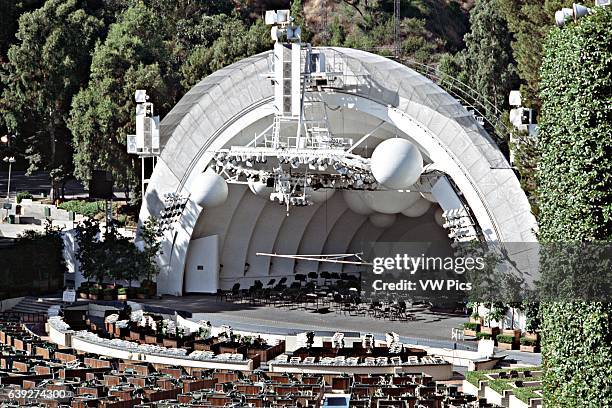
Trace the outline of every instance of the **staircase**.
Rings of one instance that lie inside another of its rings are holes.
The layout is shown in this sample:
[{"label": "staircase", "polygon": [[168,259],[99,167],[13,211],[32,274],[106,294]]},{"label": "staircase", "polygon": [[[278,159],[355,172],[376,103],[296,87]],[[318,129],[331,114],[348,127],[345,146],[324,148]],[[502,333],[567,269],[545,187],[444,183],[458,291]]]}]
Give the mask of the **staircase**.
[{"label": "staircase", "polygon": [[55,298],[46,298],[30,297],[26,297],[9,310],[10,312],[23,313],[29,313],[33,314],[38,313],[42,313],[46,314],[48,309],[52,306],[59,305],[63,303],[61,297]]}]

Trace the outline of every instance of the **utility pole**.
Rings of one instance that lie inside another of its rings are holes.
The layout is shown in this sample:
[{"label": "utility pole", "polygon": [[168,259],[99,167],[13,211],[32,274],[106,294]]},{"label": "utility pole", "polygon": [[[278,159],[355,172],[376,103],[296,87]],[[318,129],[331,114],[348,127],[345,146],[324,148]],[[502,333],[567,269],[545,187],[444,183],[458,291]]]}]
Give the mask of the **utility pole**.
[{"label": "utility pole", "polygon": [[394,13],[395,23],[394,32],[395,37],[394,39],[395,53],[395,57],[398,61],[400,57],[401,45],[401,28],[400,23],[401,19],[400,4],[400,0],[394,0]]}]

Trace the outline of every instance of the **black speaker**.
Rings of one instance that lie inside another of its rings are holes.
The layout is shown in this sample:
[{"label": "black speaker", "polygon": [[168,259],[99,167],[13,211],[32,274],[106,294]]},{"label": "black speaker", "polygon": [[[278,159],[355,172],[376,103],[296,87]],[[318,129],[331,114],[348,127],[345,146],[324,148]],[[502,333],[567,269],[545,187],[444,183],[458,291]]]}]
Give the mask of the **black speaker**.
[{"label": "black speaker", "polygon": [[94,170],[92,174],[92,178],[89,183],[89,197],[96,199],[112,199],[113,195],[113,186],[112,173],[104,170]]}]

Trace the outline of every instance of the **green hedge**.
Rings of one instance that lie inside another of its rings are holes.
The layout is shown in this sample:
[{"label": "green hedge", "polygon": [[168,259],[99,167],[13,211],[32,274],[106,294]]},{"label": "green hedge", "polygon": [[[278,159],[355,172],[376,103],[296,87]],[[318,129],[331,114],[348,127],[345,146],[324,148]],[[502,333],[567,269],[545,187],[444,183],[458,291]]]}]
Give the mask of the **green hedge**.
[{"label": "green hedge", "polygon": [[[612,144],[611,135],[612,112],[610,108],[612,61],[612,8],[596,8],[593,14],[580,19],[577,23],[570,22],[562,29],[551,30],[544,48],[545,54],[541,71],[541,88],[542,110],[540,120],[539,147],[542,155],[537,173],[539,216],[539,238],[542,243],[599,241],[612,242]],[[612,406],[612,333],[610,329],[612,306],[609,302],[576,301],[552,301],[541,304],[544,405],[553,407]],[[560,270],[548,269],[545,260],[542,265],[543,280],[549,272],[552,278]]]},{"label": "green hedge", "polygon": [[23,199],[32,199],[33,197],[33,195],[27,191],[20,191],[22,192],[18,192],[16,196],[16,201],[18,204],[22,202]]},{"label": "green hedge", "polygon": [[496,338],[498,343],[507,343],[511,344],[514,343],[514,337],[512,336],[500,334],[501,335],[497,335]]},{"label": "green hedge", "polygon": [[105,206],[104,202],[96,202],[98,201],[91,202],[79,200],[72,200],[60,204],[58,208],[68,211],[72,211],[78,214],[90,217],[94,217],[97,213],[104,213]]},{"label": "green hedge", "polygon": [[522,387],[513,389],[513,393],[518,399],[527,404],[529,403],[529,399],[534,398],[541,398],[541,396],[534,391],[542,390],[542,387],[536,386],[530,386],[528,387]]},{"label": "green hedge", "polygon": [[480,329],[480,324],[478,323],[471,322],[467,322],[463,324],[464,328],[465,329],[479,331]]},{"label": "green hedge", "polygon": [[537,345],[537,340],[529,339],[525,337],[521,337],[520,340],[520,344],[522,345],[529,346],[533,346]]},{"label": "green hedge", "polygon": [[[473,371],[469,371],[465,373],[465,379],[470,383],[478,387],[479,385],[479,381],[486,379],[486,374],[504,372],[515,371],[519,372],[530,371],[537,371],[541,369],[540,365],[535,367],[518,367],[510,369],[497,369],[491,370]],[[514,378],[513,381],[517,381]]]},{"label": "green hedge", "polygon": [[491,334],[487,333],[479,332],[477,333],[476,334],[476,338],[479,340],[483,339],[488,340],[492,338]]}]

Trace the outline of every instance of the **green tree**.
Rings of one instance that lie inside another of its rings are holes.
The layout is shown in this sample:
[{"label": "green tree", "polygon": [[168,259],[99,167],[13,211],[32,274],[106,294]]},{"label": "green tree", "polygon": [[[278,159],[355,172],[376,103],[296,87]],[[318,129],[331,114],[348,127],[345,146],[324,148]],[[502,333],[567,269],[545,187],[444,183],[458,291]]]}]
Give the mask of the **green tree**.
[{"label": "green tree", "polygon": [[211,20],[219,26],[215,29],[218,34],[210,46],[204,45],[195,47],[181,68],[182,84],[186,90],[213,72],[246,57],[259,53],[271,48],[272,42],[268,27],[260,20],[248,28],[239,20],[222,17],[216,17]]},{"label": "green tree", "polygon": [[76,95],[72,104],[68,126],[72,133],[75,150],[74,159],[74,174],[80,181],[88,180],[93,169],[106,169],[112,171],[117,184],[129,192],[130,187],[138,185],[137,162],[135,158],[128,156],[125,145],[127,135],[135,131],[134,119],[135,103],[133,97],[135,89],[146,89],[150,95],[159,114],[164,114],[171,108],[178,96],[179,89],[171,62],[171,52],[168,46],[164,19],[141,3],[127,9],[118,17],[118,21],[110,26],[108,35],[104,42],[97,45],[93,54],[89,84]]},{"label": "green tree", "polygon": [[5,88],[3,92],[4,106],[4,118],[8,127],[19,134],[28,147],[25,153],[29,163],[29,171],[44,170],[54,173],[52,177],[54,198],[57,194],[59,183],[70,177],[71,164],[70,160],[71,154],[70,134],[66,126],[66,122],[72,98],[78,89],[86,83],[91,51],[102,27],[101,21],[85,12],[75,0],[48,0],[43,7],[24,14],[19,18],[19,27],[16,37],[18,42],[11,46],[8,52],[8,64],[2,78]]},{"label": "green tree", "polygon": [[[609,244],[612,239],[612,158],[610,134],[612,89],[612,30],[612,9],[599,9],[596,13],[560,29],[553,27],[544,46],[544,56],[541,69],[540,95],[542,103],[538,141],[541,157],[537,172],[539,215],[539,239],[541,243],[574,243],[600,241]],[[564,407],[584,406],[603,407],[612,405],[612,368],[609,362],[612,351],[612,333],[611,328],[612,304],[605,298],[600,301],[569,300],[551,301],[541,304],[544,400],[545,406]],[[550,270],[545,262],[540,268],[558,278],[560,268]],[[587,271],[600,275],[609,274],[609,269]]]},{"label": "green tree", "polygon": [[571,7],[574,0],[505,0],[498,3],[507,22],[509,30],[513,33],[512,49],[514,58],[516,62],[517,72],[521,80],[521,91],[525,106],[529,106],[539,110],[540,106],[539,94],[540,70],[543,54],[543,46],[548,32],[554,24],[554,13],[562,7]]},{"label": "green tree", "polygon": [[[506,110],[509,91],[517,85],[516,71],[511,51],[511,44],[512,36],[508,31],[506,22],[500,10],[501,0],[477,0],[470,14],[471,31],[464,37],[466,45],[463,70],[465,71],[465,77],[469,79],[468,84],[477,91],[478,95],[491,102],[493,106],[501,111]],[[499,116],[493,107],[489,107],[487,112],[494,116]]]},{"label": "green tree", "polygon": [[141,228],[140,234],[143,244],[143,249],[142,254],[144,258],[144,265],[142,271],[142,275],[151,283],[153,279],[159,272],[159,268],[157,264],[157,257],[160,252],[161,244],[157,218],[150,216],[143,224]]}]

